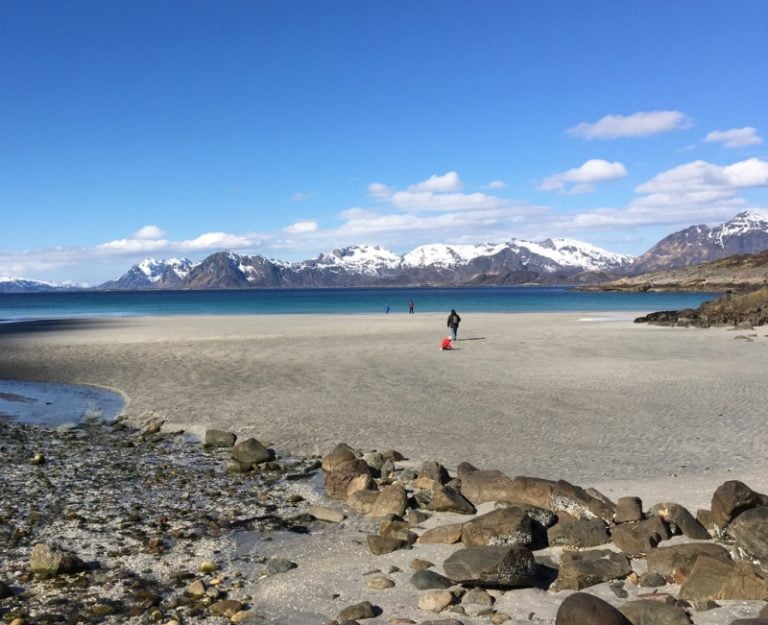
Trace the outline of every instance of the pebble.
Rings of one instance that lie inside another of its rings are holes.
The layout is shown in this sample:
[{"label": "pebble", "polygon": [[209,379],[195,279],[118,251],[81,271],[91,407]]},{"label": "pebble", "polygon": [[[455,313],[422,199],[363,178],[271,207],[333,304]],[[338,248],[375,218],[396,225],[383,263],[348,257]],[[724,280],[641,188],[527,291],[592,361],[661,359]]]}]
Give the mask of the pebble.
[{"label": "pebble", "polygon": [[396,583],[392,580],[384,576],[378,575],[367,580],[366,585],[368,588],[377,589],[387,589],[393,587]]}]

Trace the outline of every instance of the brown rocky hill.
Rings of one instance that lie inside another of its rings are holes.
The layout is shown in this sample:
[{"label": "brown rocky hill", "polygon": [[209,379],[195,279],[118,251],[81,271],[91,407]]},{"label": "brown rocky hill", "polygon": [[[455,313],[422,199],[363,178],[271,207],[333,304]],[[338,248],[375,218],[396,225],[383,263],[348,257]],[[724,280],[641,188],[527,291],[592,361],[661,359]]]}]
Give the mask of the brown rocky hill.
[{"label": "brown rocky hill", "polygon": [[580,290],[621,291],[707,291],[748,290],[768,284],[768,250],[757,254],[738,255],[714,261],[673,269],[651,272],[599,284],[580,287]]},{"label": "brown rocky hill", "polygon": [[687,309],[676,311],[660,311],[636,319],[634,323],[641,323],[645,322],[659,325],[707,327],[729,325],[736,327],[747,328],[768,324],[768,287],[762,287],[750,291],[734,294],[728,293],[718,298],[705,302],[696,309]]}]

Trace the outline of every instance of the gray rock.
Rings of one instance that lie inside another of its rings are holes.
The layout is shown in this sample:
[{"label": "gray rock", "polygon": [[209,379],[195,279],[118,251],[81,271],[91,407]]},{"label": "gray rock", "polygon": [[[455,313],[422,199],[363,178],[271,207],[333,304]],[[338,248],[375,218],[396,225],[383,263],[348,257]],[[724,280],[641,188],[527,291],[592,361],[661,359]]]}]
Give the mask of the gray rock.
[{"label": "gray rock", "polygon": [[618,548],[629,554],[638,554],[647,553],[662,541],[670,538],[670,532],[663,519],[657,515],[637,523],[627,523],[615,526],[612,530],[612,539]]},{"label": "gray rock", "polygon": [[647,571],[639,576],[638,583],[639,587],[654,588],[665,586],[667,582],[664,576],[657,572],[653,571]]},{"label": "gray rock", "polygon": [[406,547],[409,544],[404,540],[388,537],[376,535],[367,535],[367,541],[368,547],[371,553],[375,555],[383,555]]},{"label": "gray rock", "polygon": [[636,600],[624,604],[619,610],[635,625],[690,625],[691,619],[685,610],[679,607],[652,600]]},{"label": "gray rock", "polygon": [[741,481],[731,480],[718,487],[712,497],[711,508],[713,523],[720,528],[724,528],[741,513],[749,509],[768,505],[768,496],[754,491]]},{"label": "gray rock", "polygon": [[614,519],[615,523],[637,522],[643,520],[642,503],[641,498],[635,497],[622,497],[618,499],[616,511]]},{"label": "gray rock", "polygon": [[494,507],[498,509],[505,508],[518,508],[523,511],[534,521],[538,523],[546,529],[554,525],[558,519],[557,515],[552,511],[528,504],[518,502],[502,501],[496,501]]},{"label": "gray rock", "polygon": [[748,562],[736,563],[732,562],[724,562],[705,556],[700,556],[687,578],[680,587],[680,598],[693,601],[712,600],[764,600],[768,595],[768,581],[766,575]]},{"label": "gray rock", "polygon": [[428,510],[443,512],[455,512],[461,514],[474,514],[476,511],[473,505],[455,489],[451,487],[446,486],[438,489],[434,492],[428,505],[426,506]]},{"label": "gray rock", "polygon": [[341,523],[346,517],[342,512],[328,507],[315,505],[311,505],[308,510],[309,514],[318,520],[330,523]]},{"label": "gray rock", "polygon": [[563,553],[560,559],[560,567],[556,585],[558,589],[580,590],[601,583],[627,577],[632,571],[628,556],[608,550],[587,550],[589,551],[571,552]]},{"label": "gray rock", "polygon": [[526,513],[516,507],[507,509],[498,509],[483,515],[479,516],[463,525],[461,535],[461,541],[467,546],[530,545],[533,541],[531,520]]},{"label": "gray rock", "polygon": [[79,557],[72,553],[63,550],[53,545],[38,543],[32,549],[29,562],[31,569],[37,578],[44,579],[64,574],[72,574],[84,571],[86,568],[85,564]]},{"label": "gray rock", "polygon": [[603,600],[591,594],[576,592],[567,597],[560,606],[556,616],[555,625],[633,625],[621,612]]},{"label": "gray rock", "polygon": [[476,605],[491,606],[494,602],[494,598],[485,590],[481,588],[475,588],[466,592],[462,598],[461,603],[465,605]]},{"label": "gray rock", "polygon": [[349,606],[340,611],[337,620],[341,622],[346,621],[373,618],[376,616],[376,611],[373,605],[368,600],[360,603]]},{"label": "gray rock", "polygon": [[756,559],[768,564],[768,507],[762,506],[744,511],[730,524],[729,533],[736,541],[736,547],[750,559]]},{"label": "gray rock", "polygon": [[536,565],[532,554],[527,548],[520,546],[504,547],[482,546],[463,549],[452,554],[444,563],[443,567],[447,577],[455,582],[473,585],[482,585],[504,587],[511,587],[530,586],[534,582],[536,574]]},{"label": "gray rock", "polygon": [[450,588],[453,584],[453,582],[444,576],[434,571],[428,569],[424,569],[413,574],[410,580],[415,587],[420,590],[445,589]]},{"label": "gray rock", "polygon": [[665,502],[654,507],[654,513],[662,517],[664,520],[678,528],[683,535],[694,540],[710,540],[711,536],[705,527],[698,521],[693,516],[686,508],[678,504],[669,502]]},{"label": "gray rock", "polygon": [[215,429],[210,429],[205,432],[204,444],[209,447],[220,448],[229,448],[234,447],[237,437],[236,433]]},{"label": "gray rock", "polygon": [[706,556],[725,563],[731,562],[730,553],[723,547],[713,543],[689,543],[651,549],[647,554],[647,561],[648,571],[657,573],[665,577],[669,576],[674,579],[676,583],[682,583],[689,575],[699,557]]},{"label": "gray rock", "polygon": [[463,525],[459,523],[440,526],[428,530],[419,537],[418,542],[425,544],[455,544],[461,540]]},{"label": "gray rock", "polygon": [[418,476],[423,477],[427,477],[441,484],[446,484],[451,479],[445,467],[434,460],[423,462],[418,471]]},{"label": "gray rock", "polygon": [[407,495],[405,489],[402,484],[396,483],[386,487],[381,491],[374,504],[369,515],[379,518],[391,514],[399,516],[403,515],[407,507]]},{"label": "gray rock", "polygon": [[463,462],[458,465],[457,470],[457,476],[459,480],[463,480],[466,476],[478,470],[475,466],[467,462]]},{"label": "gray rock", "polygon": [[297,564],[284,558],[278,557],[274,557],[269,559],[265,567],[265,574],[270,576],[286,572],[297,567]]},{"label": "gray rock", "polygon": [[242,464],[247,465],[259,464],[268,461],[272,458],[272,454],[264,445],[254,438],[249,438],[234,445],[232,456],[234,460]]},{"label": "gray rock", "polygon": [[357,457],[353,449],[345,443],[339,443],[333,450],[322,458],[321,463],[322,470],[326,472],[332,472],[341,464],[348,461],[357,459]]},{"label": "gray rock", "polygon": [[547,538],[550,546],[569,546],[583,548],[598,546],[610,542],[606,525],[601,519],[578,519],[570,522],[559,522],[547,530]]}]

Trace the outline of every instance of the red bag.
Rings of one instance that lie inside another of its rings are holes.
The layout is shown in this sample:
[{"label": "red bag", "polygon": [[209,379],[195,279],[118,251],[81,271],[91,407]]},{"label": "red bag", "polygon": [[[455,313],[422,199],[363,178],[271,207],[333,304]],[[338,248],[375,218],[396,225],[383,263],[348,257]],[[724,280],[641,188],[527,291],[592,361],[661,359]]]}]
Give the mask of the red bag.
[{"label": "red bag", "polygon": [[442,340],[441,345],[441,350],[451,350],[452,348],[452,342],[450,337],[447,337]]}]

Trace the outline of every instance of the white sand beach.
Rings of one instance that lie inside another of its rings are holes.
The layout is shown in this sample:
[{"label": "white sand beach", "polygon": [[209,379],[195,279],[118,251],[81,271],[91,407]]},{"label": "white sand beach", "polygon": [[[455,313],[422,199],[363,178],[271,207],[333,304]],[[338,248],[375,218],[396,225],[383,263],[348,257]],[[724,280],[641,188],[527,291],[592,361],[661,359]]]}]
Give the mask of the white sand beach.
[{"label": "white sand beach", "polygon": [[[252,435],[285,451],[323,453],[341,440],[366,449],[397,449],[414,458],[435,458],[453,467],[464,459],[482,467],[583,483],[707,473],[761,464],[768,447],[766,428],[768,341],[765,332],[663,328],[631,323],[631,313],[465,314],[455,351],[441,352],[438,345],[446,332],[444,314],[372,316],[202,316],[111,319],[57,324],[28,333],[7,325],[0,335],[0,377],[101,385],[121,391],[129,400],[125,413],[135,418],[150,410],[168,417],[171,426],[201,432],[210,425]],[[753,333],[751,342],[734,337]]]},{"label": "white sand beach", "polygon": [[[670,499],[692,508],[707,507],[714,489],[726,479],[741,479],[760,492],[768,491],[766,416],[768,348],[766,332],[664,328],[633,324],[628,313],[465,314],[455,351],[441,352],[438,345],[445,334],[445,315],[337,316],[152,317],[0,326],[0,377],[100,385],[121,391],[129,401],[124,412],[133,420],[150,410],[169,419],[168,427],[201,433],[210,425],[259,438],[284,452],[325,453],[340,440],[367,450],[396,448],[416,461],[434,458],[453,468],[461,461],[510,473],[568,480],[584,486],[595,486],[611,498],[639,495],[647,506]],[[416,556],[440,563],[455,547],[429,544],[414,551],[400,551],[373,559],[365,547],[366,521],[354,518],[306,539],[297,537],[259,545],[260,552],[287,557],[299,563],[299,569],[245,586],[255,606],[277,624],[320,622],[346,605],[367,599],[386,608],[379,624],[394,616],[413,616],[419,593],[409,582],[409,561]],[[496,607],[513,616],[512,623],[551,623],[565,594],[528,589],[501,596]],[[760,602],[725,602],[725,608],[696,614],[696,624],[729,623],[733,618],[756,615]],[[394,564],[396,587],[387,591],[366,589],[364,573],[375,566],[385,571]],[[308,500],[328,504],[320,493],[298,483],[299,492]],[[606,583],[588,590],[619,605]],[[456,521],[455,515],[437,514],[427,526]],[[628,585],[633,596],[643,589]]]}]

